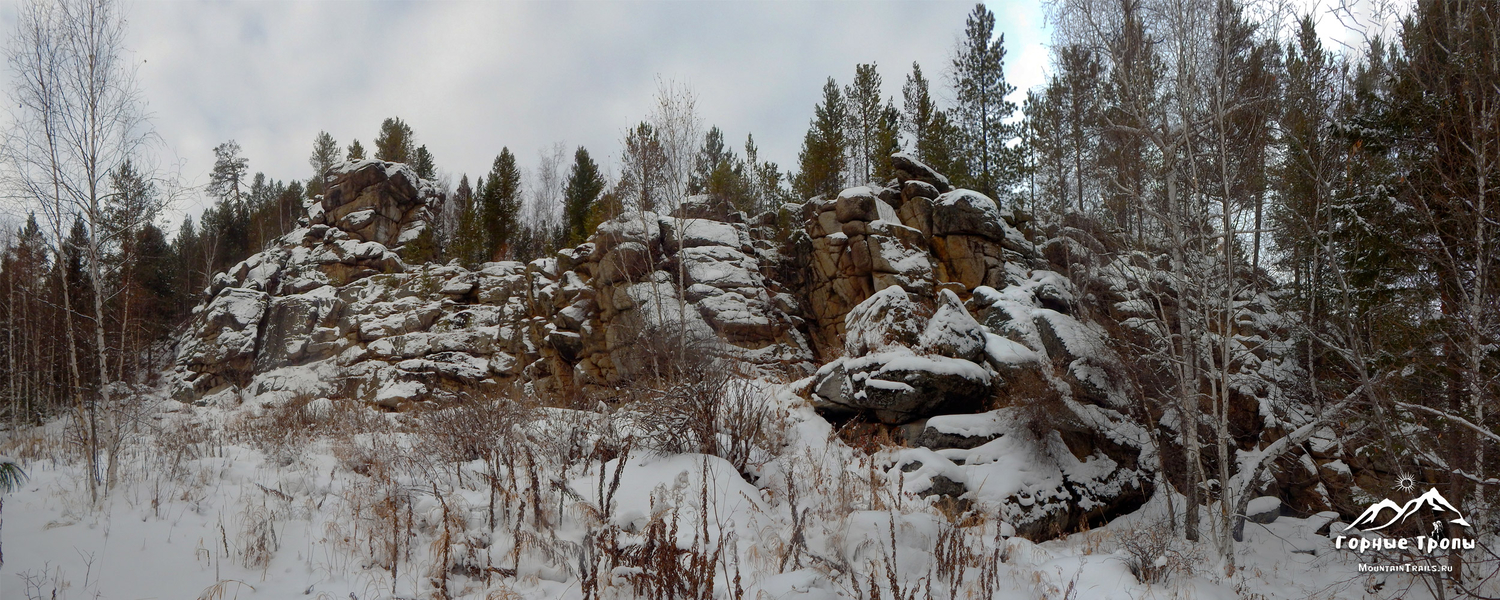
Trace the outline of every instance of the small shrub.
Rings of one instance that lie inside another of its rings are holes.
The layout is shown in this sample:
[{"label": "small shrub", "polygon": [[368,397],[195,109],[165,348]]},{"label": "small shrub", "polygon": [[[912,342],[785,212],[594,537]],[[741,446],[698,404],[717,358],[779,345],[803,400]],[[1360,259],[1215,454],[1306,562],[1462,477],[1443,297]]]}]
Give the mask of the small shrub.
[{"label": "small shrub", "polygon": [[1126,554],[1126,565],[1140,582],[1148,584],[1160,583],[1174,577],[1191,575],[1194,565],[1201,562],[1202,558],[1197,551],[1175,535],[1169,522],[1163,519],[1124,533],[1119,538],[1120,547]]}]

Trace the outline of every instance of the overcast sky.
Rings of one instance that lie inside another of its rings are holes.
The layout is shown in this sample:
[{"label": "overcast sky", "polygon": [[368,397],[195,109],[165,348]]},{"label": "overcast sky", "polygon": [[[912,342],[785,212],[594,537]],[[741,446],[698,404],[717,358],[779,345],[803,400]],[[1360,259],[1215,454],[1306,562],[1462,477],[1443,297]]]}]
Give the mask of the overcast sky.
[{"label": "overcast sky", "polygon": [[[587,147],[598,161],[613,172],[624,129],[648,115],[659,78],[691,85],[705,125],[717,125],[740,152],[747,132],[754,134],[765,158],[791,168],[827,76],[848,84],[858,63],[877,62],[887,95],[896,97],[913,61],[921,64],[941,102],[947,100],[946,69],[973,1],[874,2],[540,1],[518,2],[442,1],[126,1],[129,47],[137,61],[139,85],[169,155],[159,162],[179,162],[187,185],[204,184],[217,143],[238,140],[252,169],[278,179],[308,178],[311,141],[320,130],[329,131],[342,146],[357,138],[369,149],[384,117],[401,116],[435,156],[440,173],[482,175],[501,148],[509,146],[526,170],[538,163],[538,152],[557,143]],[[1005,38],[1007,74],[1018,105],[1026,90],[1043,82],[1051,33],[1038,0],[987,1]],[[0,30],[9,44],[20,0],[0,0]],[[174,230],[182,213],[195,214],[210,202],[199,193],[177,204],[167,227]],[[2,68],[0,86],[8,89],[9,68]],[[1339,27],[1335,18],[1320,18],[1327,29]],[[1310,7],[1319,0],[1294,0]]]},{"label": "overcast sky", "polygon": [[[384,117],[401,116],[433,154],[442,173],[482,175],[501,148],[509,146],[526,169],[536,165],[538,151],[561,141],[570,153],[581,144],[610,169],[617,158],[623,129],[648,115],[659,78],[688,84],[696,91],[704,124],[719,126],[737,149],[752,132],[764,158],[791,167],[827,76],[847,84],[857,63],[877,62],[887,96],[897,96],[914,60],[939,84],[973,2],[513,2],[209,2],[127,1],[129,47],[137,58],[139,83],[157,130],[191,182],[203,183],[213,160],[212,147],[228,139],[238,140],[252,169],[279,179],[306,178],[312,139],[325,129],[343,146],[357,138],[369,149]],[[1008,77],[1021,90],[1041,82],[1046,59],[1044,14],[1036,1],[989,2],[1006,41]],[[0,3],[0,26],[8,39],[14,30],[17,0]],[[182,202],[177,210],[195,214],[208,202],[200,197]]]}]

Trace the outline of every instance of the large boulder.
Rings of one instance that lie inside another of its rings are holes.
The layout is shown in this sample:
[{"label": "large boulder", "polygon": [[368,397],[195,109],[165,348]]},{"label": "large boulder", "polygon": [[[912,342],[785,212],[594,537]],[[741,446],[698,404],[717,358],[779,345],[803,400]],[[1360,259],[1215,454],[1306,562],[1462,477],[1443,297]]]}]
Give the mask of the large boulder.
[{"label": "large boulder", "polygon": [[405,164],[373,160],[344,162],[333,170],[321,202],[322,219],[364,241],[377,242],[388,247],[398,246],[419,233],[421,228],[415,224],[427,222],[421,179]]},{"label": "large boulder", "polygon": [[269,296],[263,292],[245,288],[224,288],[199,313],[179,349],[179,363],[198,373],[220,375],[224,379],[242,382],[253,369],[262,319],[270,302]]},{"label": "large boulder", "polygon": [[896,172],[898,180],[904,183],[913,180],[922,182],[930,186],[939,193],[953,189],[947,177],[939,173],[912,155],[906,152],[898,152],[891,155],[892,166]]},{"label": "large boulder", "polygon": [[932,205],[932,233],[939,236],[958,235],[968,235],[979,236],[994,242],[1005,240],[1009,211],[1002,211],[995,201],[980,193],[971,190],[957,189],[940,195]]}]

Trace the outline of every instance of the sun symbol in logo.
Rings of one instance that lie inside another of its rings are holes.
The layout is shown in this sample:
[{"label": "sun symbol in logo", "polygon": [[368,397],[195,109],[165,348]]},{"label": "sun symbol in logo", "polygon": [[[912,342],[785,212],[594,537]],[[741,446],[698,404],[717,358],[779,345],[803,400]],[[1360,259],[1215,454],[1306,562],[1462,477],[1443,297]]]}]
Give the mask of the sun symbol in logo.
[{"label": "sun symbol in logo", "polygon": [[1398,473],[1395,486],[1400,491],[1409,493],[1415,490],[1416,484],[1413,476],[1403,470]]}]

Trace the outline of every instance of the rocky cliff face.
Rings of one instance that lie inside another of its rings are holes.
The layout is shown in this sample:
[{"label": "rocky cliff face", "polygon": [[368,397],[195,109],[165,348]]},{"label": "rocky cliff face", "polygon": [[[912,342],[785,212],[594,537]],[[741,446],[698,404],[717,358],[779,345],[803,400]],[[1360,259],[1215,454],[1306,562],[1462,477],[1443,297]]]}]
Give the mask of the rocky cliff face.
[{"label": "rocky cliff face", "polygon": [[[1146,436],[1125,417],[1130,400],[1107,373],[1119,367],[1099,326],[1072,317],[1076,292],[1023,233],[1028,217],[975,192],[952,188],[944,177],[907,155],[895,156],[899,177],[882,186],[857,187],[751,218],[705,197],[688,198],[672,214],[632,213],[602,224],[587,243],[532,262],[494,262],[474,271],[451,265],[406,265],[396,253],[427,226],[437,194],[403,165],[371,161],[342,164],[301,227],[213,280],[209,300],[199,307],[179,347],[176,369],[179,398],[203,402],[281,402],[294,397],[347,396],[396,410],[463,400],[466,394],[516,383],[536,393],[604,392],[650,371],[653,346],[684,339],[759,373],[795,379],[812,403],[831,418],[857,417],[898,427],[912,444],[934,448],[972,448],[1008,434],[1044,454],[1061,452],[1081,467],[1057,471],[1043,501],[1011,494],[1014,516],[1042,536],[1074,527],[1088,508],[1096,515],[1127,510],[1144,499],[1149,483]],[[907,464],[932,493],[964,494],[967,474],[929,460]],[[953,427],[951,417],[977,414],[1006,428]]]}]

